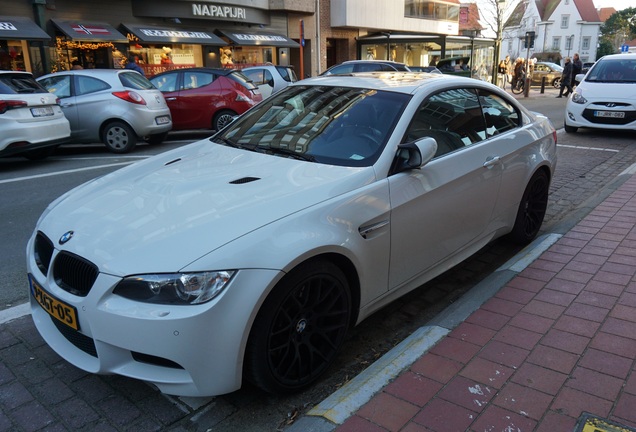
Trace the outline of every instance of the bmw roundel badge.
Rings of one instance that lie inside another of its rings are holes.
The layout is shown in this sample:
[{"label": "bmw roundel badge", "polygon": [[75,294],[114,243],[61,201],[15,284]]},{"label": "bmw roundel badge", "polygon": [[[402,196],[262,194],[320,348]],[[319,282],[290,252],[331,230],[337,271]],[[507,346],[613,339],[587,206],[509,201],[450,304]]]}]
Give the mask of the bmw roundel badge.
[{"label": "bmw roundel badge", "polygon": [[59,244],[62,245],[69,241],[73,236],[74,235],[74,231],[68,231],[62,235],[59,240]]}]

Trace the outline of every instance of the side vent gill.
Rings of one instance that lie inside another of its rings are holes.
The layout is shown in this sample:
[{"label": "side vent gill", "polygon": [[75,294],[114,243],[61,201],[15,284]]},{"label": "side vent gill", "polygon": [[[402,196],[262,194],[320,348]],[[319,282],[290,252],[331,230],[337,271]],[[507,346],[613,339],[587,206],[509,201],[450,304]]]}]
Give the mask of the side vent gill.
[{"label": "side vent gill", "polygon": [[254,177],[242,177],[244,178],[237,179],[230,182],[230,184],[243,184],[255,181],[260,180],[260,178]]}]

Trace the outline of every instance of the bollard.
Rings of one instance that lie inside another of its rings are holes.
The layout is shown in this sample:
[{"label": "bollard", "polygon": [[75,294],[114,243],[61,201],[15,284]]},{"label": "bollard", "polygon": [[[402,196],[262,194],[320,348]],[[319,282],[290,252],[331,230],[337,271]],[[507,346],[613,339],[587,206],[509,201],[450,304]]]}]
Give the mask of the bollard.
[{"label": "bollard", "polygon": [[544,77],[546,76],[542,77],[541,88],[540,93],[543,94],[544,94],[545,90],[546,77]]},{"label": "bollard", "polygon": [[528,97],[529,93],[529,92],[531,81],[530,77],[525,79],[524,88],[524,97]]}]

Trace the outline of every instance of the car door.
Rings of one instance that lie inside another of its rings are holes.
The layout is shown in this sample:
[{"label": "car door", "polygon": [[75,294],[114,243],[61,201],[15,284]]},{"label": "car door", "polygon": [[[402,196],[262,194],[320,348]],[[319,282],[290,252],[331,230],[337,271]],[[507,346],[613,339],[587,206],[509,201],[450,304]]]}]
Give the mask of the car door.
[{"label": "car door", "polygon": [[73,90],[73,76],[66,74],[59,74],[45,78],[39,79],[38,82],[50,92],[56,95],[60,100],[60,105],[63,112],[69,123],[71,130],[71,140],[76,138],[79,132],[79,125],[77,105]]},{"label": "car door", "polygon": [[81,75],[75,75],[73,84],[74,102],[74,106],[69,108],[75,109],[77,114],[77,125],[74,131],[73,137],[79,140],[86,141],[101,140],[100,133],[101,124],[106,118],[110,118],[112,114],[110,101],[115,97],[111,94],[112,88],[108,83],[94,77]]},{"label": "car door", "polygon": [[248,71],[243,70],[243,73],[257,86],[260,91],[264,100],[267,98],[273,93],[275,84],[274,83],[274,78],[271,73],[271,72],[265,69],[252,69]]},{"label": "car door", "polygon": [[420,169],[389,176],[391,207],[391,250],[389,284],[390,288],[396,288],[457,253],[487,234],[500,186],[502,171],[497,152],[489,146],[489,137],[476,91],[472,89],[452,89],[435,94],[423,102],[412,120],[402,142],[408,142],[428,136],[435,138],[438,143],[438,151],[433,160]]},{"label": "car door", "polygon": [[179,125],[179,129],[208,129],[212,128],[212,119],[214,115],[223,104],[222,101],[224,90],[222,89],[217,76],[212,72],[201,70],[186,70],[181,71],[182,77],[179,91],[175,102],[176,112],[178,112]]}]

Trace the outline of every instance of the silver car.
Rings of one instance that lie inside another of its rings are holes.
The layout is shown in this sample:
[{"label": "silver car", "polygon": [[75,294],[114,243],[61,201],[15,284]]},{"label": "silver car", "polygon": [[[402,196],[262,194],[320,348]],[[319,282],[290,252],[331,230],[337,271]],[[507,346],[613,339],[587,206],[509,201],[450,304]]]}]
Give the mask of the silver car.
[{"label": "silver car", "polygon": [[292,83],[299,80],[291,66],[261,65],[263,66],[257,66],[244,68],[240,71],[249,78],[259,89],[264,99],[277,92],[283,89]]},{"label": "silver car", "polygon": [[88,143],[102,141],[113,153],[126,153],[132,150],[140,137],[154,144],[162,142],[172,127],[172,121],[170,111],[162,94],[151,82],[142,75],[132,70],[93,69],[64,71],[39,77],[37,81],[50,92],[60,98],[62,109],[71,126],[71,142]]}]

